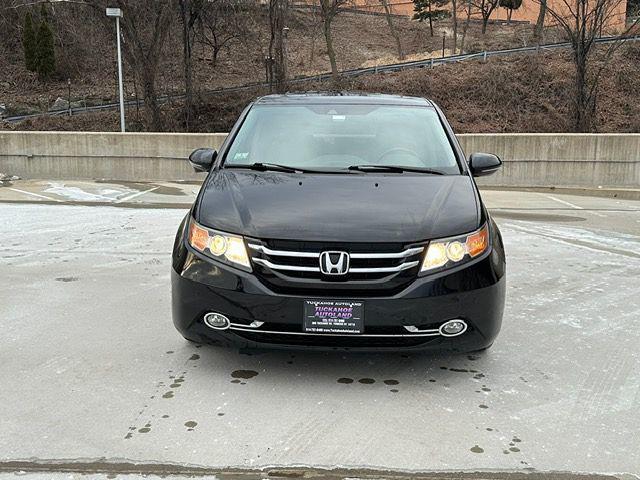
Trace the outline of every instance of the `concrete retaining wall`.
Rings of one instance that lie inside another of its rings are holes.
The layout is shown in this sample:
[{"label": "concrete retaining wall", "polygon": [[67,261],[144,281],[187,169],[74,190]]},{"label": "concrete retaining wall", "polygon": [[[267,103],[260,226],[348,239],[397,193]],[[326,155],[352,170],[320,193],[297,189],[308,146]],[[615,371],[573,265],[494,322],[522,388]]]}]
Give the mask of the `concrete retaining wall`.
[{"label": "concrete retaining wall", "polygon": [[467,134],[458,136],[466,153],[479,152],[496,153],[504,162],[503,168],[492,176],[480,178],[478,183],[482,185],[511,186],[569,186],[592,187],[602,186],[619,187],[640,187],[640,134]]},{"label": "concrete retaining wall", "polygon": [[195,148],[206,146],[219,148],[227,134],[190,134],[55,132],[1,132],[0,137],[0,172],[15,175],[28,179],[103,179],[143,181],[164,180],[196,180],[204,178],[192,170],[186,159]]},{"label": "concrete retaining wall", "polygon": [[[219,148],[227,134],[89,133],[67,132],[0,132],[0,173],[11,174],[30,179],[104,179],[145,181],[162,180],[196,180],[204,178],[202,174],[195,174],[185,160],[193,149],[204,146]],[[493,176],[478,179],[481,185],[514,186],[640,187],[640,134],[464,134],[458,136],[466,152],[486,152],[498,154],[504,161],[504,168]]]}]

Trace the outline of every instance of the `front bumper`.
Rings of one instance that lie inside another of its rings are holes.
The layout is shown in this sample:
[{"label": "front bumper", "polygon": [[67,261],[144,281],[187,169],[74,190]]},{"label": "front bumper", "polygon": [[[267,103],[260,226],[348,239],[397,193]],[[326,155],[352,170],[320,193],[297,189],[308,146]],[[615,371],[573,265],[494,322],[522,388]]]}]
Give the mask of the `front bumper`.
[{"label": "front bumper", "polygon": [[[306,298],[319,298],[315,296],[284,295],[272,292],[252,274],[212,262],[182,244],[174,254],[172,274],[172,298],[173,320],[176,327],[185,338],[198,342],[240,347],[325,349],[346,348],[353,350],[416,350],[441,349],[462,352],[482,349],[491,345],[500,330],[505,298],[505,260],[501,245],[492,248],[480,258],[458,269],[417,278],[400,293],[387,297],[350,298],[364,301],[364,334],[309,334],[302,332],[303,305]],[[403,326],[415,326],[422,330],[433,330],[446,321],[461,317],[468,325],[467,331],[455,337],[409,332]],[[203,323],[203,316],[209,312],[218,312],[228,316],[232,323],[231,328],[222,331],[209,328]],[[254,322],[264,322],[258,329],[248,326]],[[341,298],[331,294],[332,299]]]}]

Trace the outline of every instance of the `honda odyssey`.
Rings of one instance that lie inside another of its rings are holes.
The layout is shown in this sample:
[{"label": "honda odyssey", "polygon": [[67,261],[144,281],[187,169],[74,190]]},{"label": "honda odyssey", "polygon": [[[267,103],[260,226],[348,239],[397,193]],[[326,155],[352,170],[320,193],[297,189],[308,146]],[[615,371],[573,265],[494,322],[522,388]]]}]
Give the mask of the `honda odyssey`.
[{"label": "honda odyssey", "polygon": [[174,245],[172,271],[172,304],[174,325],[186,339],[197,342],[249,347],[336,348],[389,350],[440,349],[464,352],[488,349],[500,330],[505,299],[505,256],[500,232],[484,205],[473,177],[494,173],[502,164],[494,154],[474,153],[467,159],[441,109],[426,99],[392,95],[307,93],[265,96],[248,105],[218,151],[205,148],[194,151],[189,159],[195,170],[208,173],[194,204],[180,225]]}]

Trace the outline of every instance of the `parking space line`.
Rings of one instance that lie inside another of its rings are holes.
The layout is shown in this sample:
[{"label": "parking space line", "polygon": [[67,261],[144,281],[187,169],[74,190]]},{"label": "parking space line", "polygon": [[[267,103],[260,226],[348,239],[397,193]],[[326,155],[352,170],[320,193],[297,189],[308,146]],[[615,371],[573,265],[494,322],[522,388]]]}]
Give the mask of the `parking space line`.
[{"label": "parking space line", "polygon": [[50,197],[35,193],[22,190],[14,188],[9,188],[9,191],[10,190],[28,195],[56,202],[64,202],[63,200]]},{"label": "parking space line", "polygon": [[134,198],[136,198],[145,194],[153,191],[161,187],[159,186],[155,186],[157,187],[154,187],[144,191],[140,191],[128,196],[122,198],[115,201],[114,203],[120,203],[131,200]]},{"label": "parking space line", "polygon": [[549,195],[544,195],[548,198],[559,203],[569,206],[575,209],[583,210],[584,208],[567,201],[559,199],[553,196]]},{"label": "parking space line", "polygon": [[[578,210],[585,210],[584,208],[580,206],[564,200],[556,198],[556,197],[549,195],[544,195],[548,198],[552,200]],[[606,217],[606,215],[595,212],[592,210],[586,210],[590,213],[596,216],[601,217]]]}]

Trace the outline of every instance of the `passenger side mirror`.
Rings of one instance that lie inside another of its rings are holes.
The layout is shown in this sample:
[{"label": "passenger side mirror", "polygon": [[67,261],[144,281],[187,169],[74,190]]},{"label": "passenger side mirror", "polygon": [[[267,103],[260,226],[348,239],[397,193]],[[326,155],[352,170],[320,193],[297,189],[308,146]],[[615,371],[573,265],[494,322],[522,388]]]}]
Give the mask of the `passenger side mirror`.
[{"label": "passenger side mirror", "polygon": [[217,156],[217,151],[213,149],[209,148],[200,148],[195,150],[190,154],[189,158],[189,162],[193,168],[197,172],[206,172],[210,170]]},{"label": "passenger side mirror", "polygon": [[492,154],[482,153],[472,153],[469,158],[469,165],[471,173],[475,177],[490,175],[496,172],[501,167],[502,163],[498,156]]}]

